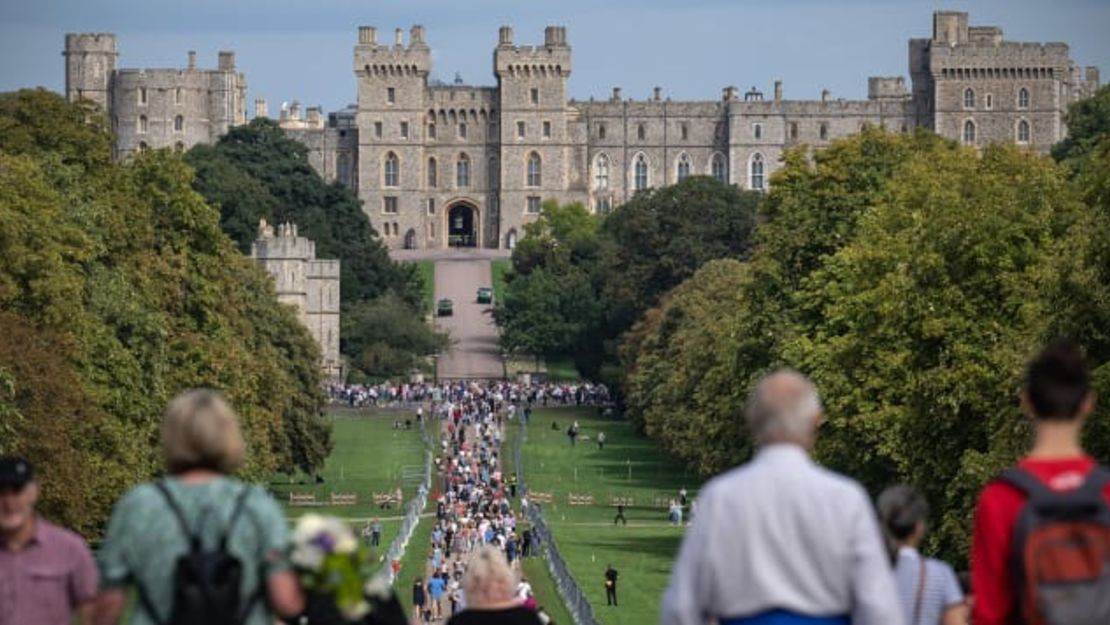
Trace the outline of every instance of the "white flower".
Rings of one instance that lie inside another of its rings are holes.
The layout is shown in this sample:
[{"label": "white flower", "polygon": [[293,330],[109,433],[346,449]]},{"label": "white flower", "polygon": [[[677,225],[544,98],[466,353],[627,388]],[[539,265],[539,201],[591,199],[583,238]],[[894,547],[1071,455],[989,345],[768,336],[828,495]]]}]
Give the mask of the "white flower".
[{"label": "white flower", "polygon": [[308,543],[326,527],[327,521],[323,516],[313,513],[302,515],[298,521],[294,531],[293,538],[294,543],[299,545]]},{"label": "white flower", "polygon": [[366,582],[364,586],[364,593],[366,597],[382,600],[387,600],[391,594],[391,588],[387,577],[384,575],[376,575]]},{"label": "white flower", "polygon": [[370,612],[370,605],[365,601],[359,601],[358,603],[341,608],[341,610],[345,618],[350,621],[356,621],[361,619]]},{"label": "white flower", "polygon": [[326,555],[323,550],[312,544],[304,543],[295,546],[290,557],[292,562],[297,568],[314,571],[319,569]]}]

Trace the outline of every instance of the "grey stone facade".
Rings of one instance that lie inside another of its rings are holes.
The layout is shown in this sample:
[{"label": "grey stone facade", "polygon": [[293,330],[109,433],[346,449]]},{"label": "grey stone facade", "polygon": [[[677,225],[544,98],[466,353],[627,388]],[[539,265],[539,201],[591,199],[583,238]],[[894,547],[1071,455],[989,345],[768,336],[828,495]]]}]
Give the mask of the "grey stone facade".
[{"label": "grey stone facade", "polygon": [[[327,180],[339,180],[357,192],[372,223],[391,248],[441,248],[457,244],[494,248],[511,248],[544,200],[581,201],[596,212],[609,211],[641,189],[671,184],[688,175],[709,175],[746,189],[765,190],[784,150],[799,143],[819,148],[870,125],[907,133],[920,126],[974,146],[1011,141],[1044,153],[1067,133],[1063,116],[1069,104],[1093,93],[1100,83],[1097,68],[1076,66],[1065,43],[1023,43],[1006,41],[998,27],[969,27],[966,12],[936,12],[931,37],[909,40],[909,83],[902,77],[870,77],[867,100],[834,99],[827,91],[814,100],[789,100],[780,81],[768,97],[754,88],[742,94],[734,87],[726,87],[717,101],[671,101],[658,89],[646,102],[623,98],[619,87],[606,100],[568,100],[565,87],[573,66],[565,27],[548,26],[541,46],[516,45],[510,27],[502,27],[492,55],[496,87],[430,82],[431,53],[423,26],[412,26],[407,41],[399,28],[391,43],[380,42],[375,27],[360,26],[353,57],[358,103],[324,117],[320,109],[309,109],[303,118],[299,106],[283,107],[278,123],[293,137],[308,145],[310,162]],[[71,35],[83,53],[74,56],[67,36],[67,94],[133,105],[135,89],[118,77],[103,91],[94,76],[127,74],[114,71],[115,42],[104,35]],[[135,146],[134,136],[120,132],[121,154]],[[265,102],[256,102],[256,115],[266,116]]]},{"label": "grey stone facade", "polygon": [[66,34],[64,55],[66,62],[66,97],[71,100],[84,97],[93,101],[106,111],[111,127],[117,137],[114,157],[121,159],[144,149],[171,148],[183,151],[198,143],[213,143],[232,126],[245,123],[246,78],[236,70],[234,52],[219,51],[217,69],[197,69],[195,52],[189,52],[185,69],[116,69],[118,53],[115,34]]},{"label": "grey stone facade", "polygon": [[263,219],[259,224],[258,237],[252,245],[251,255],[273,278],[279,302],[293,306],[301,322],[309,331],[321,348],[321,370],[328,379],[340,379],[342,371],[339,349],[340,319],[340,261],[315,259],[315,242],[298,235],[296,224],[280,224],[276,229]]}]

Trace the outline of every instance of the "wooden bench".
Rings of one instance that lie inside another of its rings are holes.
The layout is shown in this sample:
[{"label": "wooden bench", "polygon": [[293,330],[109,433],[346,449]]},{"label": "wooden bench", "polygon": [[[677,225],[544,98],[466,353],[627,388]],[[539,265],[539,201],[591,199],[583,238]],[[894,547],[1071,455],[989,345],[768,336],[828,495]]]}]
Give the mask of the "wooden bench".
[{"label": "wooden bench", "polygon": [[358,495],[352,492],[332,493],[330,496],[331,505],[336,506],[352,506],[358,504]]},{"label": "wooden bench", "polygon": [[375,492],[371,494],[373,502],[380,508],[385,508],[391,506],[401,506],[401,497],[394,493],[379,493]]},{"label": "wooden bench", "polygon": [[297,493],[289,492],[289,506],[313,506],[318,505],[315,493]]},{"label": "wooden bench", "polygon": [[590,494],[576,494],[570,493],[568,496],[568,501],[569,505],[593,505],[595,501],[594,496]]},{"label": "wooden bench", "polygon": [[614,507],[621,506],[626,507],[630,507],[634,506],[634,499],[631,497],[624,497],[614,496],[610,498],[610,506]]},{"label": "wooden bench", "polygon": [[534,503],[551,503],[554,499],[553,493],[549,492],[529,491],[528,496],[527,494],[529,500]]}]

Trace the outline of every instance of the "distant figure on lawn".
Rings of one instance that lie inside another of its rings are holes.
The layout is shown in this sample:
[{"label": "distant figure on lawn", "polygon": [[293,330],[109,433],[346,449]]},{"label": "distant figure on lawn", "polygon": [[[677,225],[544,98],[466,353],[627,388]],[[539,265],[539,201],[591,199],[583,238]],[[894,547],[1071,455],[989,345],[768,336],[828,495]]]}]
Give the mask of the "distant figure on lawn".
[{"label": "distant figure on lawn", "polygon": [[759,381],[746,409],[750,428],[761,448],[753,460],[710,481],[699,493],[698,519],[685,536],[663,600],[661,622],[665,625],[700,625],[711,620],[736,625],[764,625],[772,623],[903,625],[903,615],[889,560],[868,495],[856,482],[818,466],[809,456],[823,412],[815,387],[807,378],[793,371],[778,371]]},{"label": "distant figure on lawn", "polygon": [[623,525],[627,525],[627,521],[624,514],[624,504],[617,504],[617,513],[612,524],[616,525],[618,521],[621,521]]},{"label": "distant figure on lawn", "polygon": [[596,440],[599,450],[603,450],[606,439],[605,433],[599,430]]},{"label": "distant figure on lawn", "polygon": [[604,582],[606,593],[607,604],[615,607],[618,605],[617,598],[617,589],[618,571],[609,563],[604,573]]}]

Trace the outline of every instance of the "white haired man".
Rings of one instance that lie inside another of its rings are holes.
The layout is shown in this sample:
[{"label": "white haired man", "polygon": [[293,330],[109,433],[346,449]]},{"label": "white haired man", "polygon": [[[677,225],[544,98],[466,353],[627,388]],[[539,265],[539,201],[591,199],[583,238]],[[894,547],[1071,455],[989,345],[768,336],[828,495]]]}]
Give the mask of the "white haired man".
[{"label": "white haired man", "polygon": [[707,622],[741,625],[902,625],[903,617],[889,561],[868,495],[856,482],[818,466],[809,456],[823,412],[815,387],[807,378],[793,371],[778,371],[760,380],[748,403],[746,417],[761,448],[752,461],[713,479],[699,493],[698,518],[685,537],[663,600],[661,621],[665,625],[701,625]]}]

